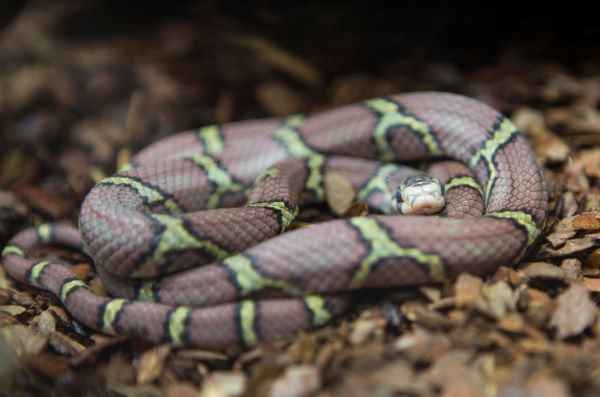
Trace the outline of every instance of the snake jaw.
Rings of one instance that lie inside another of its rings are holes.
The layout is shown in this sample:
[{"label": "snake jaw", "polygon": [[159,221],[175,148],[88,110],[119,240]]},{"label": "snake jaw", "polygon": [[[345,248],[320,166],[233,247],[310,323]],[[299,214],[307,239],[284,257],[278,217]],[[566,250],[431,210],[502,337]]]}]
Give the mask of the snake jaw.
[{"label": "snake jaw", "polygon": [[429,215],[437,213],[441,211],[445,204],[442,185],[438,179],[426,176],[419,175],[415,175],[406,178],[398,186],[395,197],[396,201],[395,205],[400,214],[409,215]]}]

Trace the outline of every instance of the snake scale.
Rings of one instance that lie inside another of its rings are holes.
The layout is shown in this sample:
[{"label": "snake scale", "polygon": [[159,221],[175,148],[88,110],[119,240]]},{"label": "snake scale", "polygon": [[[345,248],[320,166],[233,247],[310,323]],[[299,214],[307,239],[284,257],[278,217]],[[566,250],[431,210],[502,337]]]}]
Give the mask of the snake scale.
[{"label": "snake scale", "polygon": [[[222,349],[231,346],[245,347],[324,324],[344,310],[348,294],[355,289],[439,283],[464,271],[481,276],[521,259],[539,235],[546,218],[548,200],[542,173],[525,138],[509,120],[484,103],[456,94],[427,92],[395,95],[373,99],[314,114],[213,125],[167,137],[139,152],[125,168],[94,186],[82,204],[78,230],[64,223],[45,224],[19,232],[4,248],[2,255],[5,270],[15,279],[53,292],[77,320],[108,334],[133,334],[155,343]],[[331,171],[345,175],[356,188],[359,198],[384,213],[390,212],[387,198],[393,195],[391,184],[409,171],[397,163],[450,157],[465,165],[450,161],[439,166],[449,202],[443,216],[374,215],[335,220],[286,232],[302,203],[324,200],[324,176]],[[96,295],[64,262],[28,258],[27,251],[37,244],[62,244],[84,250],[92,257],[108,291],[117,298]]]}]

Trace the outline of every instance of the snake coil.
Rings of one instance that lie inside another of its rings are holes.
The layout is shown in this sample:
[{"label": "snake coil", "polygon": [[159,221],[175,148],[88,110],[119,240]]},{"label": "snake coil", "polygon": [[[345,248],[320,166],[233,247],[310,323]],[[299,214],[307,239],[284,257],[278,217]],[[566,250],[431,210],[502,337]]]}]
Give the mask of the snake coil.
[{"label": "snake coil", "polygon": [[[535,241],[546,218],[547,196],[542,174],[529,145],[514,124],[484,103],[458,95],[442,93],[411,93],[378,98],[311,115],[213,125],[171,136],[140,151],[126,168],[94,186],[82,206],[78,230],[66,224],[46,224],[18,233],[2,252],[3,265],[11,277],[53,292],[78,321],[109,334],[134,334],[156,343],[220,349],[234,345],[243,347],[326,323],[346,306],[346,293],[355,289],[435,283],[464,272],[485,275],[522,257]],[[427,217],[378,215],[336,220],[284,233],[298,212],[299,204],[324,200],[324,174],[331,172],[343,173],[354,186],[360,199],[384,213],[391,211],[387,199],[394,195],[389,185],[412,172],[396,163],[443,158],[457,160],[433,165],[448,195],[447,217]],[[105,286],[115,298],[97,296],[65,264],[27,258],[27,250],[39,243],[61,243],[85,250],[94,260]]]}]

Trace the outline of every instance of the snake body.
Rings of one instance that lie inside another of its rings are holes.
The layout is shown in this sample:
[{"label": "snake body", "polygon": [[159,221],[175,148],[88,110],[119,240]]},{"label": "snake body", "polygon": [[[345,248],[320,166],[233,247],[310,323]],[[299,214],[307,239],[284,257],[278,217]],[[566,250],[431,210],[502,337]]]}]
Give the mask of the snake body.
[{"label": "snake body", "polygon": [[[443,93],[411,93],[378,98],[306,116],[247,121],[209,126],[168,137],[140,151],[126,168],[96,185],[85,198],[80,215],[80,232],[66,224],[46,224],[19,233],[7,244],[2,255],[5,269],[13,278],[54,292],[77,320],[109,334],[136,334],[152,342],[220,349],[230,346],[248,346],[326,323],[344,309],[347,293],[356,289],[441,282],[462,272],[484,275],[520,259],[537,239],[546,217],[547,195],[540,167],[524,137],[509,120],[485,104],[463,96]],[[447,212],[460,218],[376,215],[336,220],[283,233],[289,227],[301,203],[324,200],[324,176],[329,172],[343,173],[357,189],[359,197],[383,212],[390,212],[385,198],[393,195],[388,182],[406,172],[394,163],[448,157],[464,163],[446,166],[445,190],[458,193],[459,199],[449,202]],[[39,243],[60,243],[86,250],[93,259],[108,291],[119,298],[97,296],[65,264],[27,258],[27,250]]]}]

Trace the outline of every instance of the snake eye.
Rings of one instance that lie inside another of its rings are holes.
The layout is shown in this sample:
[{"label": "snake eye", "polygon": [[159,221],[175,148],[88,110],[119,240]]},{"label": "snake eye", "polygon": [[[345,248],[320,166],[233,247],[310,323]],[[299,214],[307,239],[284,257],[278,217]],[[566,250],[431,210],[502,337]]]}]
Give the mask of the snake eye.
[{"label": "snake eye", "polygon": [[399,186],[396,191],[395,197],[397,202],[400,203],[402,203],[403,202],[401,192],[401,190]]}]

